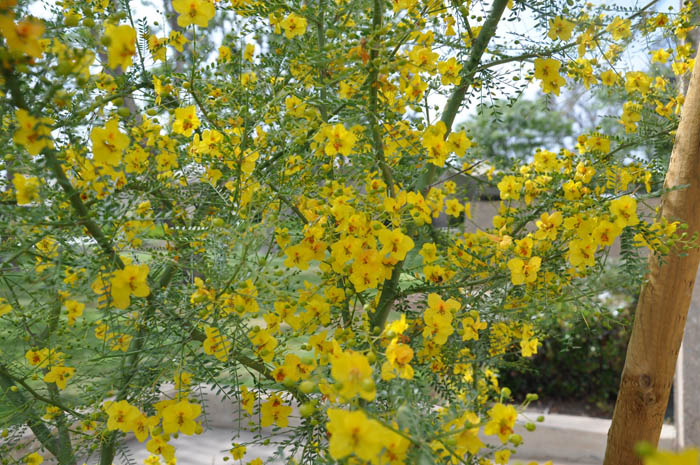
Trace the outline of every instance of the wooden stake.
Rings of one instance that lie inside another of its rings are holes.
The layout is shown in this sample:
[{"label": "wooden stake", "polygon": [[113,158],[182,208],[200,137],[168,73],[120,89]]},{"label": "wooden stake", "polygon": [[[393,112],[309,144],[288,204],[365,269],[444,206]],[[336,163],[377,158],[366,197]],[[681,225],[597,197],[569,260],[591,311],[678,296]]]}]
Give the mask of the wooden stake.
[{"label": "wooden stake", "polygon": [[[682,340],[687,315],[700,259],[700,249],[687,250],[687,255],[681,256],[681,250],[672,250],[670,254],[660,259],[652,254],[649,259],[649,270],[639,298],[611,427],[609,431],[604,465],[641,465],[642,461],[634,452],[635,443],[642,441],[658,444],[673,378],[676,361]],[[669,220],[687,223],[689,236],[700,230],[700,54],[696,59],[681,116],[665,181],[666,189],[687,185],[685,189],[674,190],[663,196],[660,214]]]}]

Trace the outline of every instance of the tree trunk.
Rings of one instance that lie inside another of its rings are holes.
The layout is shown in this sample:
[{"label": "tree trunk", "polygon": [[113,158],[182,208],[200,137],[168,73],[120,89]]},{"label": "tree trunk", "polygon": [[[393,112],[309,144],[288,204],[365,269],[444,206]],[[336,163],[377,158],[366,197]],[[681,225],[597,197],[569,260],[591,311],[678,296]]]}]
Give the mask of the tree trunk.
[{"label": "tree trunk", "polygon": [[[650,256],[648,273],[639,298],[611,427],[609,431],[604,465],[633,465],[642,463],[634,452],[634,445],[640,441],[658,444],[676,363],[700,258],[700,249],[694,248],[681,257],[682,250],[674,249],[665,257]],[[700,54],[696,60],[683,107],[665,183],[667,189],[685,185],[689,187],[666,193],[662,200],[661,215],[669,220],[687,223],[689,237],[700,230],[700,58]]]}]

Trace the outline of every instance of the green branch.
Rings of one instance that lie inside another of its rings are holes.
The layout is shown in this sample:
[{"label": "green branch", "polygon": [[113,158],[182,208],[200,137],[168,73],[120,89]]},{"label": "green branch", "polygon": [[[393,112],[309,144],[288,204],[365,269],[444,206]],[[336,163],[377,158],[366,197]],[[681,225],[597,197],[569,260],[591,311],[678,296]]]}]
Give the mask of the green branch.
[{"label": "green branch", "polygon": [[34,411],[22,393],[18,390],[13,378],[0,364],[0,389],[2,389],[4,397],[8,399],[19,408],[25,409],[27,417],[26,423],[37,439],[48,451],[56,457],[59,457],[59,450],[56,438],[51,433],[41,420],[39,414]]},{"label": "green branch", "polygon": [[[490,41],[496,33],[497,27],[508,3],[508,0],[495,0],[487,18],[479,34],[472,44],[470,55],[463,69],[461,83],[455,88],[444,109],[440,119],[446,126],[445,139],[450,134],[456,116],[462,104],[468,90],[474,82],[475,75],[479,70],[479,65]],[[433,183],[437,172],[437,167],[431,163],[427,170],[420,176],[415,190],[422,192]]]},{"label": "green branch", "polygon": [[375,157],[379,166],[384,182],[387,186],[388,192],[391,197],[395,197],[393,175],[389,167],[386,162],[383,142],[380,131],[378,100],[378,66],[379,56],[377,34],[381,30],[384,7],[383,0],[374,0],[373,11],[371,44],[370,57],[370,69],[368,81],[369,95],[369,113],[372,141],[375,153]]}]

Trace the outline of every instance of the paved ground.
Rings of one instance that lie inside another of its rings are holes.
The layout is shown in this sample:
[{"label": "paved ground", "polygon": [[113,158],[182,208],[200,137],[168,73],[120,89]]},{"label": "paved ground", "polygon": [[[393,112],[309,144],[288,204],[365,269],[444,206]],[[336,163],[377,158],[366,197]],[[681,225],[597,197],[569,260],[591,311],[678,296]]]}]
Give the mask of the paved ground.
[{"label": "paved ground", "polygon": [[[177,465],[230,465],[236,462],[222,460],[225,455],[231,456],[228,452],[231,448],[232,441],[243,443],[253,441],[253,434],[249,432],[241,432],[239,438],[233,439],[234,431],[230,429],[214,428],[200,435],[190,436],[181,436],[170,443],[176,447]],[[275,451],[275,447],[261,447],[253,448],[249,447],[243,462],[245,463],[256,458],[262,458],[265,464],[282,464],[284,461],[269,461]],[[151,454],[145,449],[145,445],[133,440],[128,442],[126,446],[133,460],[139,465],[143,464],[144,459]],[[113,465],[127,465],[130,463],[123,457],[118,457]]]},{"label": "paved ground", "polygon": [[[228,455],[234,432],[230,429],[213,428],[198,436],[182,436],[171,443],[176,447],[177,465],[232,465],[238,462],[224,461],[223,457]],[[140,465],[151,454],[146,450],[144,445],[132,440],[125,445],[125,452],[129,455],[130,461],[123,456],[118,456],[113,465]],[[272,446],[266,447],[249,447],[243,462],[244,463],[259,457],[267,464],[281,465],[286,462],[282,460],[271,460],[276,449]],[[234,442],[247,442],[253,440],[253,434],[249,432],[243,432]],[[513,465],[528,465],[532,460],[520,458],[514,459],[509,462]],[[552,465],[601,465],[557,461]],[[545,460],[536,460],[537,465],[545,464]]]},{"label": "paved ground", "polygon": [[[229,451],[233,442],[240,443],[249,443],[255,440],[255,433],[246,430],[246,415],[241,415],[237,403],[219,400],[209,389],[202,389],[202,400],[206,407],[206,416],[203,420],[205,428],[204,434],[192,436],[181,436],[171,442],[176,447],[177,465],[238,465],[238,462],[224,461],[225,456],[230,456]],[[528,465],[533,462],[542,465],[547,461],[540,452],[545,451],[551,452],[553,457],[567,457],[566,452],[572,452],[571,457],[585,457],[592,446],[584,441],[580,430],[572,438],[572,432],[565,429],[557,434],[557,430],[548,430],[540,425],[536,434],[518,430],[532,447],[523,447],[519,449],[523,457],[514,456],[511,460],[511,464]],[[262,458],[265,465],[285,465],[292,452],[274,459],[275,453],[279,446],[272,444],[267,446],[248,446],[247,452],[242,463],[246,464],[256,458]],[[142,444],[133,439],[125,443],[124,454],[117,456],[114,465],[141,465],[150,454]],[[586,463],[580,461],[555,461],[552,465],[601,465],[597,463]],[[603,428],[602,433],[604,437],[607,427],[585,423],[582,427],[582,432]],[[290,416],[290,423],[299,422],[297,411]],[[559,447],[565,449],[554,452],[552,438]],[[270,437],[271,430],[266,428],[263,432],[264,437]],[[552,416],[548,421],[556,423],[555,418],[567,418]],[[278,434],[277,441],[283,441],[285,436]],[[482,437],[482,441],[489,442],[491,438]],[[237,418],[242,418],[242,423],[238,424]],[[530,461],[529,457],[540,457]],[[587,420],[574,419],[579,422]]]}]

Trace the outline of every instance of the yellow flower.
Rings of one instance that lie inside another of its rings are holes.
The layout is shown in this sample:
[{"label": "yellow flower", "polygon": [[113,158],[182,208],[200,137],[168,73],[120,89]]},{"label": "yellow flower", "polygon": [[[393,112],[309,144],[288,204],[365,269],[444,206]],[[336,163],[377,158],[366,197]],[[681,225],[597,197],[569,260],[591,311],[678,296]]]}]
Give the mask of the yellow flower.
[{"label": "yellow flower", "polygon": [[428,156],[428,162],[440,167],[444,166],[446,160],[450,152],[450,144],[445,139],[446,127],[444,123],[441,121],[427,128],[423,136],[422,143],[423,147],[427,150]]},{"label": "yellow flower", "polygon": [[300,99],[297,96],[293,95],[285,98],[285,107],[288,114],[294,117],[299,118],[303,118],[307,109],[307,105]]},{"label": "yellow flower", "polygon": [[533,338],[529,339],[524,339],[520,340],[521,354],[524,357],[530,357],[533,355],[537,354],[539,342],[537,338]]},{"label": "yellow flower", "polygon": [[423,258],[424,263],[431,263],[437,259],[437,247],[432,243],[425,243],[421,249],[419,253]]},{"label": "yellow flower", "polygon": [[458,199],[447,199],[445,206],[445,213],[456,218],[458,218],[464,210],[464,206],[460,203]]},{"label": "yellow flower", "polygon": [[426,89],[429,84],[421,79],[420,74],[415,74],[412,80],[409,82],[404,91],[407,99],[411,101],[416,101],[422,98]]},{"label": "yellow flower", "polygon": [[638,224],[639,222],[636,211],[636,200],[629,195],[625,195],[617,199],[612,200],[609,208],[614,217],[614,221],[617,226],[622,229],[628,226],[633,226]]},{"label": "yellow flower", "polygon": [[515,241],[515,253],[519,255],[519,256],[523,258],[527,258],[531,256],[533,244],[533,241],[531,237],[526,237]]},{"label": "yellow flower", "polygon": [[271,335],[267,329],[263,329],[256,332],[251,332],[249,335],[252,345],[253,344],[255,352],[266,362],[271,362],[274,356],[274,349],[278,346],[278,341]]},{"label": "yellow flower", "polygon": [[76,318],[81,316],[85,307],[85,304],[72,300],[66,300],[63,305],[66,307],[68,315],[68,325],[74,325]]},{"label": "yellow flower", "polygon": [[555,95],[559,95],[561,86],[565,85],[566,81],[559,73],[561,63],[554,59],[546,59],[538,58],[534,60],[535,68],[535,78],[542,80],[540,84],[544,93],[554,93]]},{"label": "yellow flower", "polygon": [[107,425],[107,430],[118,430],[126,433],[127,432],[131,431],[131,423],[137,416],[141,414],[137,407],[134,406],[125,400],[119,401],[109,401],[104,403],[104,409],[108,416]]},{"label": "yellow flower", "polygon": [[180,390],[181,389],[186,390],[188,386],[192,383],[192,374],[185,372],[178,372],[173,377],[175,383],[176,389]]},{"label": "yellow flower", "polygon": [[18,51],[39,59],[43,55],[43,50],[40,39],[45,29],[43,24],[36,20],[32,19],[24,20],[15,24],[13,17],[9,15],[0,15],[0,34],[5,37],[8,48],[12,51]]},{"label": "yellow flower", "polygon": [[460,303],[453,299],[449,299],[444,302],[438,294],[432,293],[428,297],[428,307],[425,311],[423,317],[425,325],[423,332],[424,338],[430,338],[433,343],[439,345],[445,344],[448,338],[454,331],[452,324],[453,315],[460,307]]},{"label": "yellow flower", "polygon": [[123,25],[117,26],[109,24],[105,26],[105,35],[108,39],[109,44],[108,49],[108,66],[113,69],[120,66],[124,72],[128,67],[132,65],[132,58],[136,51],[136,32],[130,25]]},{"label": "yellow flower", "polygon": [[433,313],[442,316],[452,318],[453,313],[459,310],[460,306],[459,302],[451,298],[444,301],[437,293],[432,293],[428,295],[427,303],[428,307],[425,313]]},{"label": "yellow flower", "polygon": [[54,366],[43,378],[44,381],[48,383],[55,383],[59,389],[65,389],[68,380],[73,376],[75,372],[75,368],[71,367],[59,366]]},{"label": "yellow flower", "polygon": [[303,35],[306,31],[307,25],[307,19],[294,13],[290,13],[281,23],[281,27],[284,29],[285,35],[289,40],[297,36]]},{"label": "yellow flower", "polygon": [[471,310],[469,314],[470,315],[462,320],[462,323],[464,331],[462,338],[463,341],[474,340],[479,340],[479,331],[487,328],[488,324],[486,322],[482,322],[478,313],[476,310]]},{"label": "yellow flower", "polygon": [[219,360],[225,362],[228,358],[228,354],[232,343],[224,336],[220,334],[218,329],[213,327],[207,327],[205,330],[206,334],[206,338],[203,342],[203,349],[206,354],[213,355]]},{"label": "yellow flower", "polygon": [[26,456],[24,460],[26,465],[39,465],[44,461],[43,457],[36,452],[34,452]]},{"label": "yellow flower", "polygon": [[167,38],[159,38],[153,34],[148,37],[148,46],[151,53],[154,61],[166,61],[166,48]]},{"label": "yellow flower", "polygon": [[564,192],[565,199],[570,200],[577,200],[581,198],[582,194],[581,190],[583,186],[581,181],[575,181],[570,179],[562,185],[562,189]]},{"label": "yellow flower", "polygon": [[39,198],[39,189],[40,185],[38,177],[26,176],[15,172],[12,182],[16,190],[16,199],[18,205],[24,205],[29,204]]},{"label": "yellow flower", "polygon": [[473,145],[472,142],[466,135],[463,131],[458,131],[456,132],[452,132],[448,137],[448,146],[450,151],[455,153],[458,156],[464,156],[467,150]]},{"label": "yellow flower", "polygon": [[528,262],[526,262],[519,258],[512,258],[507,265],[511,272],[511,279],[513,284],[516,285],[531,283],[537,279],[537,273],[539,270],[541,263],[541,258],[536,256],[531,258]]},{"label": "yellow flower", "polygon": [[555,40],[558,38],[564,41],[568,41],[571,37],[575,24],[560,16],[558,16],[549,20],[549,24],[550,28],[547,35],[550,39]]},{"label": "yellow flower", "polygon": [[189,435],[194,435],[197,424],[194,420],[201,414],[201,406],[195,403],[191,403],[183,399],[176,403],[170,405],[161,411],[163,431],[167,434],[173,434],[179,432]]},{"label": "yellow flower", "polygon": [[358,352],[347,350],[335,355],[332,360],[331,374],[340,387],[339,394],[348,401],[358,395],[366,400],[371,401],[376,397],[376,390],[374,382],[372,378],[373,371],[366,356]]},{"label": "yellow flower", "polygon": [[505,465],[509,462],[510,458],[511,452],[510,450],[502,450],[494,453],[494,460],[497,465]]},{"label": "yellow flower", "polygon": [[154,454],[157,454],[169,461],[174,459],[175,448],[167,442],[169,437],[166,435],[157,435],[151,437],[151,438],[146,445],[146,450]]},{"label": "yellow flower", "polygon": [[246,452],[246,446],[233,443],[233,447],[234,446],[230,451],[231,455],[234,460],[241,460],[245,454]]},{"label": "yellow flower", "polygon": [[305,270],[309,268],[309,263],[313,258],[314,254],[310,249],[303,244],[295,244],[283,250],[287,258],[284,263],[284,266],[290,268],[295,267],[301,270]]},{"label": "yellow flower", "polygon": [[557,236],[558,230],[562,223],[562,214],[558,210],[550,214],[546,212],[541,214],[540,219],[535,223],[538,229],[535,233],[535,239],[542,240],[554,241]]},{"label": "yellow flower", "polygon": [[288,427],[288,417],[292,411],[292,407],[283,404],[282,399],[276,394],[274,394],[269,397],[268,401],[262,404],[260,408],[261,420],[261,427],[268,427],[274,423],[280,427]]},{"label": "yellow flower", "polygon": [[592,238],[596,244],[606,246],[611,246],[618,235],[622,232],[621,228],[617,225],[606,220],[601,220],[592,233]]},{"label": "yellow flower", "polygon": [[[576,167],[575,179],[584,183],[589,183],[596,172],[595,168],[583,162],[579,162]],[[609,139],[606,144],[609,151]],[[601,142],[604,144],[606,142]]]},{"label": "yellow flower", "polygon": [[243,56],[244,60],[248,61],[252,63],[255,50],[255,46],[256,45],[248,43],[250,44],[247,44],[244,50]]},{"label": "yellow flower", "polygon": [[596,244],[588,239],[576,239],[569,242],[569,248],[568,259],[572,266],[578,267],[581,266],[593,266],[595,263],[595,252],[597,248]]},{"label": "yellow flower", "polygon": [[544,150],[538,150],[534,156],[534,162],[535,170],[539,172],[549,173],[550,172],[559,170],[559,163],[556,157],[556,154],[550,151]]},{"label": "yellow flower", "polygon": [[140,442],[144,442],[148,436],[152,428],[154,428],[159,422],[158,418],[154,416],[150,417],[145,416],[144,414],[137,410],[138,413],[131,420],[130,425],[130,429],[134,434],[136,438]]},{"label": "yellow flower", "polygon": [[453,84],[458,86],[461,81],[460,72],[462,68],[462,65],[458,63],[454,57],[452,57],[446,61],[438,63],[438,70],[441,76],[441,83],[444,85],[448,85]]},{"label": "yellow flower", "polygon": [[173,0],[173,8],[179,15],[177,19],[177,22],[179,26],[184,28],[192,24],[206,28],[209,22],[215,16],[215,8],[213,3],[209,0]]},{"label": "yellow flower", "polygon": [[425,326],[423,332],[423,336],[432,340],[435,344],[442,345],[446,343],[448,338],[454,331],[452,324],[452,317],[450,313],[449,317],[442,315],[426,311],[424,315],[424,320]]},{"label": "yellow flower", "polygon": [[643,72],[639,71],[631,71],[626,73],[625,78],[625,90],[631,94],[635,92],[639,92],[640,94],[645,95],[649,90],[651,83],[651,79],[648,75]]},{"label": "yellow flower", "polygon": [[670,55],[665,49],[658,49],[652,53],[651,62],[654,63],[658,63],[662,64],[666,62],[668,59]]},{"label": "yellow flower", "polygon": [[611,69],[612,70],[607,70],[600,75],[600,79],[603,84],[607,86],[611,86],[615,85],[619,81],[619,77],[617,73],[613,70]]},{"label": "yellow flower", "polygon": [[520,192],[522,188],[522,181],[519,179],[511,175],[502,177],[504,178],[499,182],[497,186],[500,192],[501,199],[504,200],[510,199],[515,200],[520,200]]},{"label": "yellow flower", "polygon": [[253,408],[256,400],[255,393],[248,390],[248,389],[245,385],[241,385],[240,400],[241,404],[250,416],[253,414]]},{"label": "yellow flower", "polygon": [[240,78],[241,84],[243,87],[252,88],[257,81],[257,76],[255,72],[252,71],[241,74]]},{"label": "yellow flower", "polygon": [[110,280],[111,286],[111,294],[115,307],[122,309],[126,309],[130,304],[130,296],[133,295],[137,297],[145,297],[149,295],[150,291],[147,281],[149,269],[148,265],[144,264],[140,265],[127,265],[121,270],[116,271]]},{"label": "yellow flower", "polygon": [[223,45],[224,46],[220,46],[218,50],[219,54],[217,60],[217,61],[222,62],[228,62],[231,58],[232,52],[230,48],[230,47]]},{"label": "yellow flower", "polygon": [[352,131],[347,130],[341,122],[333,126],[324,127],[323,134],[329,139],[324,148],[325,153],[330,156],[338,154],[349,156],[353,148],[357,138]]},{"label": "yellow flower", "polygon": [[362,460],[376,462],[383,446],[379,441],[378,430],[383,428],[377,421],[368,419],[361,410],[350,412],[339,409],[328,409],[329,422],[325,425],[330,436],[329,445],[329,453],[333,459],[340,460],[353,453]]},{"label": "yellow flower", "polygon": [[382,367],[382,379],[387,380],[392,379],[396,376],[394,371],[398,371],[398,376],[403,379],[413,379],[414,374],[414,370],[409,362],[413,359],[414,351],[410,346],[398,342],[398,338],[394,338],[386,349],[386,354],[387,360]]},{"label": "yellow flower", "polygon": [[384,255],[389,254],[391,258],[397,261],[403,260],[408,252],[414,247],[414,242],[410,237],[402,233],[400,229],[391,230],[387,229],[382,229],[378,235],[379,239],[384,247],[380,253]]},{"label": "yellow flower", "polygon": [[408,328],[408,324],[406,322],[405,314],[402,313],[400,319],[393,321],[386,326],[384,333],[385,335],[392,331],[395,335],[399,335],[403,333]]},{"label": "yellow flower", "polygon": [[19,127],[15,133],[13,139],[15,143],[22,146],[32,155],[38,155],[45,147],[53,148],[53,143],[51,139],[51,130],[50,126],[54,122],[49,118],[36,118],[30,115],[26,110],[18,109],[16,113],[17,122]]},{"label": "yellow flower", "polygon": [[[384,447],[384,451],[378,462],[381,465],[402,465],[406,463],[406,456],[411,442],[401,435],[389,429],[381,426],[377,429],[377,437],[379,441]],[[396,423],[392,426],[396,427]]]},{"label": "yellow flower", "polygon": [[118,334],[110,333],[107,338],[110,339],[110,349],[113,351],[121,350],[123,352],[127,351],[134,336],[127,334]]},{"label": "yellow flower", "polygon": [[439,56],[439,53],[433,52],[431,47],[418,44],[413,47],[409,53],[409,59],[411,64],[416,68],[412,69],[417,73],[424,71],[434,74],[435,63]]},{"label": "yellow flower", "polygon": [[599,152],[605,154],[609,153],[610,149],[610,142],[609,138],[597,134],[587,138],[586,143],[586,149],[592,152]]},{"label": "yellow flower", "polygon": [[[467,411],[459,418],[448,423],[445,427],[445,431],[455,431],[454,439],[456,444],[454,451],[460,456],[464,456],[467,452],[473,455],[477,453],[484,445],[479,438],[479,427],[480,419],[475,413]],[[433,444],[433,449],[445,449],[440,441]]]},{"label": "yellow flower", "polygon": [[199,127],[201,123],[197,116],[195,106],[189,106],[184,108],[177,108],[175,111],[175,121],[173,124],[173,132],[189,137],[192,136],[193,132]]},{"label": "yellow flower", "polygon": [[616,41],[630,36],[630,29],[631,23],[630,19],[623,19],[619,17],[615,17],[611,23],[605,28],[607,32],[611,33],[613,40]]},{"label": "yellow flower", "polygon": [[184,45],[189,41],[182,32],[172,30],[168,37],[168,44],[174,47],[176,51],[182,53],[184,50]]},{"label": "yellow flower", "polygon": [[[34,366],[37,366],[42,368],[47,366],[50,362],[50,351],[48,348],[44,348],[37,351],[31,350],[31,349],[26,352],[25,357],[30,364]],[[59,361],[54,358],[53,363],[57,363]]]},{"label": "yellow flower", "polygon": [[501,403],[497,403],[488,412],[490,419],[484,428],[484,434],[489,435],[498,435],[499,439],[505,444],[513,431],[513,429],[517,415],[517,412],[512,405],[505,405]]},{"label": "yellow flower", "polygon": [[6,299],[0,297],[0,316],[2,316],[11,312],[12,308],[12,306],[8,303]]},{"label": "yellow flower", "polygon": [[122,153],[129,146],[129,137],[120,131],[118,126],[119,122],[117,118],[112,118],[106,123],[104,128],[97,127],[93,128],[90,134],[94,159],[97,164],[114,166],[118,166],[121,162]]},{"label": "yellow flower", "polygon": [[663,451],[661,450],[653,452],[643,457],[643,461],[644,465],[697,465],[700,455],[700,450],[697,448],[689,448],[680,452]]}]

